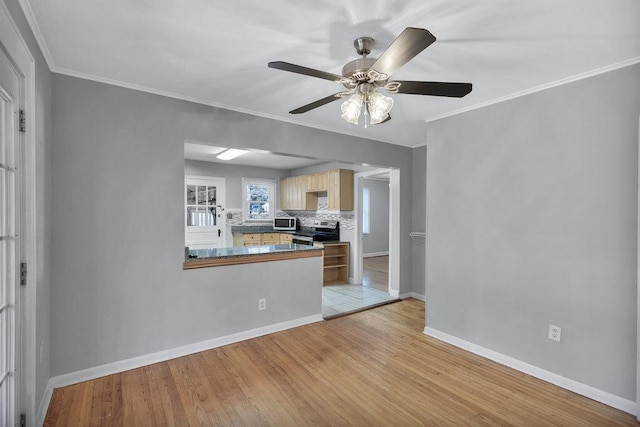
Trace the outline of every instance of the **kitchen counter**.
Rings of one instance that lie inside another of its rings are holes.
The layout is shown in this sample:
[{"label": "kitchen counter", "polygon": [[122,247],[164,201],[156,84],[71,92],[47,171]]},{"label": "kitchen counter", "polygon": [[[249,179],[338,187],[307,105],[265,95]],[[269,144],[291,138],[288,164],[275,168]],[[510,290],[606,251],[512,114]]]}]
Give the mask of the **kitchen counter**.
[{"label": "kitchen counter", "polygon": [[322,248],[307,245],[287,244],[220,248],[200,249],[195,249],[189,250],[189,258],[184,261],[183,269],[190,269],[219,266],[274,261],[290,259],[313,257],[322,257],[323,253]]}]

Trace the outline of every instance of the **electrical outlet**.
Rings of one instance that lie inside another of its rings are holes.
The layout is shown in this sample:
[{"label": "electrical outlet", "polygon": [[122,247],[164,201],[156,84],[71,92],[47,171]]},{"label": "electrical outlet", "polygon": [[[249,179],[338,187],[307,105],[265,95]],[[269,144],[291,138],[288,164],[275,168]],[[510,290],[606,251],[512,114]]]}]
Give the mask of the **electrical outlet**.
[{"label": "electrical outlet", "polygon": [[262,311],[266,309],[266,298],[260,298],[258,302],[258,307],[259,311]]},{"label": "electrical outlet", "polygon": [[561,328],[558,326],[551,324],[549,327],[549,331],[548,338],[555,341],[560,342],[561,340]]}]

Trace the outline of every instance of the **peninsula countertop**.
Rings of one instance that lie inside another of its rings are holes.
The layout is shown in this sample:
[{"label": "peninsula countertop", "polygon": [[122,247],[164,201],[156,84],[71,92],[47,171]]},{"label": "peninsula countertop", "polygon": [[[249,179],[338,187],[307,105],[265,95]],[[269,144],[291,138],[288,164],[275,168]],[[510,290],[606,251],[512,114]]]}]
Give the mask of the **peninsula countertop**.
[{"label": "peninsula countertop", "polygon": [[277,244],[273,245],[269,245],[237,247],[199,249],[189,249],[189,258],[184,261],[183,269],[189,269],[220,266],[263,262],[312,257],[322,257],[324,248],[305,245],[293,244]]}]

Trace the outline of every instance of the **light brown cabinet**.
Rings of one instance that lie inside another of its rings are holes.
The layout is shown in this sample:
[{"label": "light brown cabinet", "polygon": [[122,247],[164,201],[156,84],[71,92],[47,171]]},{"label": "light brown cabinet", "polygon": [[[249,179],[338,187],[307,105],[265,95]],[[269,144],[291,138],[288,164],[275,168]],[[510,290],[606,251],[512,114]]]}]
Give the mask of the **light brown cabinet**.
[{"label": "light brown cabinet", "polygon": [[320,172],[322,173],[317,173],[306,175],[306,192],[322,192],[327,191],[327,180],[328,172]]},{"label": "light brown cabinet", "polygon": [[252,246],[265,245],[288,244],[292,242],[291,234],[287,233],[245,233],[235,232],[233,235],[233,247]]},{"label": "light brown cabinet", "polygon": [[292,235],[287,233],[282,233],[278,236],[280,236],[279,243],[282,244],[291,244],[292,242]]},{"label": "light brown cabinet", "polygon": [[280,182],[280,209],[285,210],[306,210],[313,211],[317,210],[318,200],[318,193],[325,192],[327,193],[328,210],[353,210],[353,170],[338,169],[326,172],[317,173],[286,178],[282,178]]},{"label": "light brown cabinet", "polygon": [[346,211],[353,210],[353,191],[354,179],[352,170],[347,170],[339,169],[339,170],[328,171],[327,182],[328,210],[342,210]]},{"label": "light brown cabinet", "polygon": [[280,182],[280,209],[285,210],[307,210],[306,199],[306,176],[296,176],[294,177],[282,178]]},{"label": "light brown cabinet", "polygon": [[324,243],[323,268],[323,286],[331,285],[344,284],[348,283],[349,265],[349,258],[350,246],[348,242],[343,243]]}]

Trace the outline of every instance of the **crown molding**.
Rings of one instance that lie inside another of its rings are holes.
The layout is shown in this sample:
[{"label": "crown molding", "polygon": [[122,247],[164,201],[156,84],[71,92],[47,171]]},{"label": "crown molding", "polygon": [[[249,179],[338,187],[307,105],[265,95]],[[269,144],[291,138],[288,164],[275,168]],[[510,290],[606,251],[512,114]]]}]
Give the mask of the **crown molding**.
[{"label": "crown molding", "polygon": [[[630,59],[605,66],[571,76],[521,91],[476,104],[474,105],[424,119],[426,123],[435,121],[467,112],[499,103],[528,95],[563,85],[578,81],[640,63],[640,57],[635,57]],[[420,145],[426,145],[426,140],[425,143]]]},{"label": "crown molding", "polygon": [[32,8],[28,0],[18,0],[20,6],[39,47],[48,66],[51,71],[55,70],[55,65],[52,57],[44,38],[36,19]]}]

